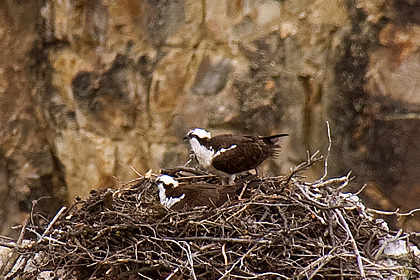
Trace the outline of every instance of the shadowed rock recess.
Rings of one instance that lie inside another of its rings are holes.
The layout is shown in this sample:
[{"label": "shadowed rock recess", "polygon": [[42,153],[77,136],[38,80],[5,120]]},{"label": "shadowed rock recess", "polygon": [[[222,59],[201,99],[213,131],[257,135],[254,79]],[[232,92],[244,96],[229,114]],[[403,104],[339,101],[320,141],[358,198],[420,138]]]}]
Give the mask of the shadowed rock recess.
[{"label": "shadowed rock recess", "polygon": [[[0,235],[18,237],[19,229],[12,230],[13,225],[26,223],[32,209],[54,215],[61,205],[72,204],[77,196],[87,198],[93,189],[119,187],[119,183],[137,177],[130,167],[142,173],[181,165],[188,160],[188,147],[180,140],[188,130],[195,127],[207,128],[215,135],[225,133],[267,135],[286,132],[291,136],[283,142],[281,155],[262,166],[265,176],[284,174],[306,157],[306,152],[320,149],[324,155],[328,142],[324,121],[330,120],[332,139],[329,174],[337,177],[351,170],[356,177],[348,187],[353,191],[366,184],[361,195],[371,207],[385,210],[406,212],[420,205],[420,141],[420,95],[419,76],[420,16],[418,0],[279,1],[275,0],[253,1],[128,0],[114,1],[97,0],[85,1],[6,1],[0,1],[0,210]],[[408,230],[420,230],[417,214],[398,218],[385,217],[392,228],[403,227]],[[306,172],[308,179],[318,178],[323,171],[320,163]]]}]

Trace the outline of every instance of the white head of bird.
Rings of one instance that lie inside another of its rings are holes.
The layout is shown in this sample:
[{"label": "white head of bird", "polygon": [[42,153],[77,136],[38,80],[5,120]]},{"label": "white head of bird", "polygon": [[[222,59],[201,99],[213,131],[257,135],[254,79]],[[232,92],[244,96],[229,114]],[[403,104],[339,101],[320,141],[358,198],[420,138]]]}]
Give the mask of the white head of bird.
[{"label": "white head of bird", "polygon": [[178,187],[179,183],[172,177],[168,175],[164,174],[159,176],[156,179],[156,183],[158,187],[160,203],[164,206],[168,208],[169,208],[176,203],[183,199],[185,196],[184,194],[179,197],[168,197],[167,194],[167,190],[170,190],[174,188]]}]

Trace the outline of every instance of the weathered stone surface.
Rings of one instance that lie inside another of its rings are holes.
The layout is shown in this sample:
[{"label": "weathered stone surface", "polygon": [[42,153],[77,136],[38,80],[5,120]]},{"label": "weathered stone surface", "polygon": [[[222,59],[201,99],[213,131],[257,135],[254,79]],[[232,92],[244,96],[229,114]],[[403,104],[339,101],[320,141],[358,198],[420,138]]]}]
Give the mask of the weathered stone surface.
[{"label": "weathered stone surface", "polygon": [[199,95],[215,95],[221,91],[225,86],[227,82],[228,77],[230,70],[230,64],[227,60],[222,57],[218,57],[213,60],[217,61],[210,61],[210,58],[206,55],[201,62],[199,67],[195,78],[193,88],[192,86],[191,91]]},{"label": "weathered stone surface", "polygon": [[[2,55],[0,57],[0,159],[0,200],[1,204],[0,217],[0,235],[8,235],[12,233],[11,226],[23,223],[32,207],[32,201],[39,200],[35,210],[40,211],[53,212],[66,201],[65,184],[62,177],[61,168],[56,162],[46,135],[47,128],[40,112],[40,104],[35,102],[32,94],[35,90],[34,83],[35,79],[34,62],[32,58],[37,56],[36,47],[41,39],[41,35],[38,26],[41,19],[37,11],[41,9],[44,1],[18,2],[6,0],[0,2],[0,47]],[[44,205],[45,200],[40,197],[50,196],[52,200]]]},{"label": "weathered stone surface", "polygon": [[134,127],[136,116],[135,99],[136,95],[131,89],[130,84],[131,80],[130,74],[135,74],[135,70],[127,67],[128,62],[122,57],[117,57],[113,67],[107,72],[100,75],[93,72],[79,72],[72,82],[73,99],[76,104],[76,117],[79,122],[80,127],[85,130],[108,136],[119,137],[125,130]]},{"label": "weathered stone surface", "polygon": [[371,93],[380,96],[388,97],[397,101],[403,102],[416,107],[420,105],[420,90],[418,78],[420,74],[420,66],[418,62],[420,57],[418,51],[420,47],[420,26],[407,27],[390,23],[382,29],[379,35],[379,42],[383,45],[371,53],[368,76],[369,80],[365,88]]},{"label": "weathered stone surface", "polygon": [[[153,73],[149,92],[148,93],[149,110],[151,115],[150,126],[155,128],[164,130],[168,128],[172,121],[172,113],[177,105],[180,96],[182,96],[185,92],[185,85],[189,77],[188,76],[191,66],[190,66],[193,54],[191,50],[172,49],[174,50],[168,50],[164,55],[157,63]],[[177,60],[177,64],[173,62]]]},{"label": "weathered stone surface", "polygon": [[[367,182],[394,199],[393,206],[406,209],[419,205],[416,197],[405,203],[405,197],[418,191],[418,169],[420,165],[417,145],[420,95],[418,81],[419,71],[420,22],[417,1],[407,0],[341,1],[202,1],[180,0],[138,1],[134,0],[110,1],[101,0],[87,1],[37,1],[17,3],[7,0],[0,3],[0,48],[3,54],[0,59],[0,158],[6,162],[0,165],[0,182],[7,184],[0,187],[0,199],[8,206],[0,211],[4,228],[25,218],[10,214],[31,209],[31,200],[50,193],[57,203],[87,194],[91,188],[113,187],[136,176],[129,166],[140,172],[182,164],[188,159],[188,147],[181,140],[186,131],[193,127],[206,127],[215,134],[229,132],[267,135],[273,133],[287,132],[291,136],[282,140],[283,149],[280,157],[264,166],[267,172],[283,174],[306,157],[306,150],[326,152],[327,142],[325,120],[330,120],[333,144],[330,159],[330,174],[340,176],[352,169],[361,184]],[[316,179],[324,170],[320,164],[307,175]]]},{"label": "weathered stone surface", "polygon": [[[414,26],[410,28],[390,23],[383,28],[379,35],[379,41],[381,45],[378,49],[371,53],[369,69],[367,75],[369,79],[365,87],[372,95],[370,103],[370,113],[374,119],[371,125],[371,140],[368,144],[367,151],[371,170],[378,183],[387,195],[393,198],[396,206],[406,211],[416,207],[420,202],[416,193],[420,188],[420,177],[418,173],[419,159],[419,152],[418,142],[420,122],[420,89],[418,79],[420,72],[419,57],[418,50],[420,46],[420,26]],[[412,198],[407,202],[407,196]]]}]

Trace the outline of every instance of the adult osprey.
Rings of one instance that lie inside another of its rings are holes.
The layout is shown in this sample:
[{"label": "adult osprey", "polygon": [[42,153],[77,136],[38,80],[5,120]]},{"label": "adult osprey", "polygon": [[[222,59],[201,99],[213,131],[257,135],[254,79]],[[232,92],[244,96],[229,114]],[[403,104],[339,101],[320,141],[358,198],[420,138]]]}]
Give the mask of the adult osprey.
[{"label": "adult osprey", "polygon": [[157,177],[156,182],[159,192],[160,203],[164,206],[176,210],[180,210],[190,208],[196,206],[206,206],[219,207],[229,199],[233,199],[236,195],[236,191],[238,191],[243,184],[230,185],[228,186],[205,183],[180,183],[172,177],[164,174]]},{"label": "adult osprey", "polygon": [[278,134],[266,137],[254,136],[243,136],[227,134],[211,137],[210,133],[204,129],[196,128],[189,131],[185,138],[188,139],[197,160],[202,167],[218,175],[223,179],[229,177],[229,184],[233,184],[236,174],[253,169],[257,167],[270,156],[276,155],[280,147],[277,143],[278,138],[286,136],[289,134]]}]

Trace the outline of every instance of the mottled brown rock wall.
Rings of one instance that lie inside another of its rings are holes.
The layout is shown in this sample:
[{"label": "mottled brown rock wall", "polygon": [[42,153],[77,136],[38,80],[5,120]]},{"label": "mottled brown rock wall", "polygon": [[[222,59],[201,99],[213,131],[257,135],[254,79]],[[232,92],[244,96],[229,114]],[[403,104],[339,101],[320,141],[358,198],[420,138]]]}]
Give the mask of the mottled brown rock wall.
[{"label": "mottled brown rock wall", "polygon": [[[283,150],[279,158],[265,165],[266,173],[283,174],[306,157],[306,150],[325,152],[327,147],[325,119],[331,122],[333,144],[329,167],[330,175],[343,175],[352,169],[357,177],[356,188],[369,181],[366,194],[375,193],[385,197],[381,204],[375,195],[369,195],[374,206],[408,209],[418,205],[419,174],[419,72],[420,18],[419,3],[413,0],[279,1],[274,0],[222,1],[160,0],[156,1],[56,0],[27,2],[7,0],[0,3],[0,49],[4,55],[0,57],[0,132],[0,202],[5,205],[0,212],[1,227],[7,232],[10,225],[21,220],[16,214],[31,209],[31,200],[47,194],[54,198],[40,209],[52,212],[66,200],[72,201],[75,196],[86,196],[90,189],[115,186],[136,176],[129,166],[141,172],[183,164],[188,158],[188,148],[181,140],[186,131],[193,127],[205,127],[215,134],[227,132],[262,134],[287,132],[291,136],[282,140]],[[306,175],[316,178],[324,169],[320,164]]]},{"label": "mottled brown rock wall", "polygon": [[0,62],[0,200],[0,235],[9,233],[11,226],[23,222],[32,206],[32,201],[47,196],[53,198],[46,204],[44,199],[39,201],[39,210],[51,212],[58,210],[59,205],[66,202],[66,196],[62,171],[48,140],[48,129],[42,116],[42,106],[34,98],[36,79],[34,71],[34,50],[42,41],[42,29],[40,25],[42,19],[39,13],[44,1],[12,1],[7,0],[0,3],[0,47],[1,51]]},{"label": "mottled brown rock wall", "polygon": [[[419,84],[420,70],[419,66],[420,28],[420,2],[412,1],[398,1],[390,2],[382,1],[370,2],[361,2],[360,10],[354,4],[347,7],[352,20],[352,31],[344,36],[339,57],[339,61],[336,65],[336,83],[338,90],[330,100],[340,105],[331,106],[330,117],[338,128],[337,132],[345,137],[339,137],[333,159],[340,167],[335,170],[341,172],[352,169],[358,177],[358,182],[368,183],[365,193],[372,206],[383,209],[392,210],[399,208],[403,212],[419,207],[420,199],[419,193],[420,187],[420,151],[419,146],[420,130],[420,89]],[[400,225],[418,230],[420,227],[408,221],[400,220]]]}]

